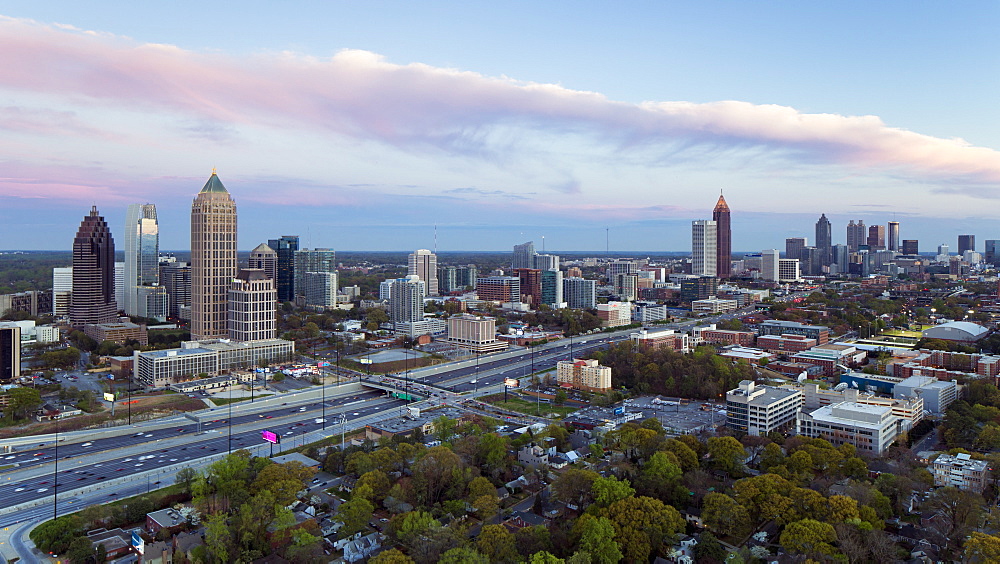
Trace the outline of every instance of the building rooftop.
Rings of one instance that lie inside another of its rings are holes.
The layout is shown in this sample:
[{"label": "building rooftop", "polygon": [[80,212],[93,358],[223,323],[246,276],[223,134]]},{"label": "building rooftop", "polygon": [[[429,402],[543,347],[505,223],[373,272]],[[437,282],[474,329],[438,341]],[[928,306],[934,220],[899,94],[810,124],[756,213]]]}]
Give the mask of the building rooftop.
[{"label": "building rooftop", "polygon": [[983,460],[973,460],[970,455],[966,453],[960,453],[956,455],[943,454],[934,459],[933,465],[947,465],[954,466],[974,471],[985,471],[988,467],[987,461]]},{"label": "building rooftop", "polygon": [[277,456],[272,458],[272,461],[278,464],[283,464],[294,461],[299,462],[306,467],[319,467],[320,462],[299,453],[292,453],[290,454]]},{"label": "building rooftop", "polygon": [[864,404],[849,402],[841,402],[822,407],[808,414],[814,419],[832,423],[839,422],[856,427],[861,427],[878,430],[883,427],[882,421],[886,417],[893,417],[891,406]]},{"label": "building rooftop", "polygon": [[213,169],[211,176],[202,189],[200,193],[228,193],[228,192],[217,175],[216,171]]}]

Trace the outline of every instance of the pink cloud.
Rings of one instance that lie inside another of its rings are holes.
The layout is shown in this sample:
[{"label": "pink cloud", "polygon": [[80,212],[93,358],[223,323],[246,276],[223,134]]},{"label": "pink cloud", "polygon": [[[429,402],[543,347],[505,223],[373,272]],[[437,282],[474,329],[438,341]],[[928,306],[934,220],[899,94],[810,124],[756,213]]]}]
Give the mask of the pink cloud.
[{"label": "pink cloud", "polygon": [[141,44],[129,39],[17,19],[0,18],[0,53],[5,53],[0,87],[63,95],[109,106],[178,111],[200,119],[232,124],[262,124],[278,127],[314,128],[405,147],[432,147],[452,153],[480,155],[490,151],[485,133],[498,125],[584,133],[605,141],[611,153],[636,145],[693,144],[715,147],[761,147],[813,163],[849,164],[863,170],[874,169],[926,179],[992,183],[1000,181],[1000,152],[972,145],[960,139],[942,139],[888,126],[877,117],[802,113],[791,107],[730,101],[699,104],[686,102],[648,102],[639,105],[613,101],[598,93],[571,90],[554,85],[521,82],[421,64],[397,65],[369,52],[347,50],[325,59],[289,53],[266,54],[243,58],[194,52],[168,45]]}]

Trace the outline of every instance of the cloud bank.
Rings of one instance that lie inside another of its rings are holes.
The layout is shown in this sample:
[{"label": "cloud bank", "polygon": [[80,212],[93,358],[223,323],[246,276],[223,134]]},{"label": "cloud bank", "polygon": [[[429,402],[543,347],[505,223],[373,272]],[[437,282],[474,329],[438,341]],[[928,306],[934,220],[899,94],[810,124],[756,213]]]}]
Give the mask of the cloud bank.
[{"label": "cloud bank", "polygon": [[[733,101],[702,103],[663,101],[634,104],[610,100],[601,94],[421,64],[395,64],[367,51],[345,50],[325,59],[283,51],[242,57],[189,51],[172,45],[145,44],[117,36],[11,18],[0,18],[1,88],[60,96],[79,104],[181,114],[191,135],[229,140],[242,125],[294,128],[382,143],[408,151],[438,151],[474,158],[489,157],[497,129],[588,136],[612,155],[643,148],[675,145],[769,150],[791,160],[808,164],[846,165],[867,172],[885,173],[926,182],[986,185],[1000,182],[1000,152],[955,139],[942,139],[888,126],[877,117],[803,113],[789,107]],[[64,129],[78,135],[99,131],[73,115],[0,107],[0,127],[45,134]],[[554,188],[565,195],[580,192],[580,183],[570,181]],[[665,150],[658,159],[670,161],[672,153]]]}]

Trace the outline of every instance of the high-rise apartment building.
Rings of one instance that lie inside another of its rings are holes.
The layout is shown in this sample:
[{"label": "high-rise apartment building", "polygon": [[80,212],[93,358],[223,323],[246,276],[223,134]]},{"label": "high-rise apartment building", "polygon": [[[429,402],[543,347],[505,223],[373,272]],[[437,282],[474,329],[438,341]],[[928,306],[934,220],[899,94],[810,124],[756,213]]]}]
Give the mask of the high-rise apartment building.
[{"label": "high-rise apartment building", "polygon": [[893,221],[887,222],[887,250],[894,251],[900,251],[900,234],[899,229],[900,225],[899,222]]},{"label": "high-rise apartment building", "polygon": [[256,341],[276,338],[276,310],[277,298],[274,283],[262,269],[241,269],[236,277],[232,280],[228,295],[228,337],[234,341]]},{"label": "high-rise apartment building", "polygon": [[202,340],[224,338],[228,337],[228,294],[231,283],[238,273],[237,256],[237,211],[235,203],[214,170],[211,176],[193,202],[191,221],[191,269],[192,291],[191,340]]},{"label": "high-rise apartment building", "polygon": [[871,225],[868,230],[867,244],[870,251],[885,250],[886,248],[885,226],[879,225]]},{"label": "high-rise apartment building", "polygon": [[620,259],[609,262],[606,269],[606,274],[609,281],[613,281],[618,274],[632,274],[638,272],[638,262],[631,260],[622,260]]},{"label": "high-rise apartment building", "polygon": [[425,282],[427,295],[438,295],[439,293],[437,274],[437,255],[426,249],[419,249],[412,253],[408,257],[408,275],[416,275],[421,280]]},{"label": "high-rise apartment building", "polygon": [[614,281],[614,292],[620,301],[635,301],[638,297],[638,278],[637,274],[618,274]]},{"label": "high-rise apartment building", "polygon": [[832,254],[832,227],[831,223],[823,213],[815,225],[815,244],[818,254],[818,261],[821,266],[828,266],[834,262]]},{"label": "high-rise apartment building", "polygon": [[424,309],[423,302],[425,295],[425,282],[416,275],[409,275],[404,278],[397,279],[392,283],[389,307],[389,318],[393,324],[418,322],[423,320]]},{"label": "high-rise apartment building", "polygon": [[168,299],[165,289],[160,285],[159,270],[159,231],[155,204],[129,204],[126,213],[124,236],[124,247],[123,308],[126,314],[131,315],[165,320],[168,314]]},{"label": "high-rise apartment building", "polygon": [[536,254],[534,257],[534,266],[532,267],[541,270],[558,270],[560,265],[560,258],[558,255],[546,254]]},{"label": "high-rise apartment building", "polygon": [[856,224],[852,219],[847,226],[847,245],[850,253],[854,253],[858,251],[860,247],[867,244],[868,233],[864,222],[860,219]]},{"label": "high-rise apartment building", "polygon": [[958,255],[963,255],[967,251],[975,251],[976,246],[975,243],[975,235],[958,235]]},{"label": "high-rise apartment building", "polygon": [[535,258],[536,254],[533,241],[530,241],[519,245],[515,245],[513,248],[512,269],[525,268],[535,268]]},{"label": "high-rise apartment building", "polygon": [[249,268],[263,270],[266,276],[277,284],[278,272],[278,256],[276,251],[269,245],[262,243],[251,251],[249,259]]},{"label": "high-rise apartment building", "polygon": [[277,273],[276,284],[278,300],[282,302],[294,301],[297,291],[295,285],[295,276],[299,271],[296,264],[297,257],[296,253],[299,249],[299,235],[286,235],[277,239],[269,240],[267,245],[275,251],[277,258]]},{"label": "high-rise apartment building", "polygon": [[713,212],[713,219],[716,223],[716,256],[717,260],[716,271],[716,276],[722,279],[731,277],[732,263],[732,254],[730,208],[721,193]]},{"label": "high-rise apartment building", "polygon": [[297,284],[297,287],[302,291],[306,306],[332,307],[337,305],[338,287],[338,272],[306,272]]},{"label": "high-rise apartment building", "polygon": [[718,242],[717,223],[712,220],[697,220],[692,222],[692,274],[699,275],[716,276],[718,259],[717,246]]},{"label": "high-rise apartment building", "polygon": [[478,268],[473,264],[456,267],[456,282],[459,287],[456,289],[474,288],[478,277]]},{"label": "high-rise apartment building", "polygon": [[[293,284],[295,295],[305,296],[305,279],[308,272],[335,273],[337,264],[335,250],[327,248],[317,248],[315,249],[304,249],[295,251],[293,260],[294,268]],[[279,267],[279,278],[280,276],[280,265]]]},{"label": "high-rise apartment building", "polygon": [[581,277],[568,277],[563,279],[563,297],[567,304],[567,307],[577,309],[594,309],[596,306],[596,280],[588,280]]},{"label": "high-rise apartment building", "polygon": [[80,327],[91,324],[107,323],[117,319],[117,306],[115,300],[115,250],[113,238],[106,222],[94,205],[88,216],[84,217],[74,240],[73,251],[73,282],[70,311],[70,317],[72,325]]},{"label": "high-rise apartment building", "polygon": [[807,246],[807,239],[802,237],[797,237],[795,238],[786,238],[785,244],[786,248],[785,253],[785,257],[791,259],[800,259],[802,251]]},{"label": "high-rise apartment building", "polygon": [[559,270],[541,270],[541,302],[555,308],[559,308],[563,307],[564,298],[563,285],[563,273]]},{"label": "high-rise apartment building", "polygon": [[439,293],[449,293],[454,292],[460,289],[457,282],[457,269],[453,266],[440,266],[438,269],[438,275]]},{"label": "high-rise apartment building", "polygon": [[55,267],[53,270],[52,293],[52,314],[56,317],[65,317],[69,315],[71,301],[73,281],[73,274],[72,267]]},{"label": "high-rise apartment building", "polygon": [[20,360],[21,328],[16,325],[0,327],[0,385],[10,384],[20,376]]}]

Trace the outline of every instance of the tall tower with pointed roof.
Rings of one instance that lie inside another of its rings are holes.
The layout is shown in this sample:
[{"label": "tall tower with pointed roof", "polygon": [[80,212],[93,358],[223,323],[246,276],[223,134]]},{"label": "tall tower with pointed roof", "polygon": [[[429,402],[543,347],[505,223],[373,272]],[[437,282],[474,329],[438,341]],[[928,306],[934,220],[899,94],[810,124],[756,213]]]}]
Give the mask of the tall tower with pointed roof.
[{"label": "tall tower with pointed roof", "polygon": [[104,218],[99,213],[95,205],[89,215],[85,216],[74,239],[73,252],[72,286],[70,313],[71,324],[78,327],[115,321],[117,317],[117,307],[115,297],[115,247],[111,232]]},{"label": "tall tower with pointed roof", "polygon": [[731,243],[730,209],[720,191],[720,196],[713,211],[713,219],[716,223],[716,235],[717,239],[716,248],[716,258],[717,264],[716,269],[717,277],[722,278],[729,278],[731,274],[732,248]]},{"label": "tall tower with pointed roof", "polygon": [[227,295],[231,282],[238,273],[237,254],[237,212],[235,203],[214,170],[211,176],[193,202],[191,220],[191,339],[196,340],[222,338],[227,338],[227,316],[228,312]]}]

